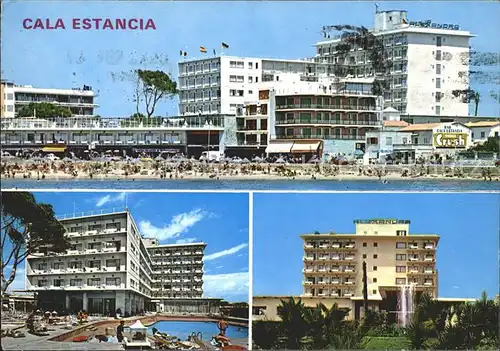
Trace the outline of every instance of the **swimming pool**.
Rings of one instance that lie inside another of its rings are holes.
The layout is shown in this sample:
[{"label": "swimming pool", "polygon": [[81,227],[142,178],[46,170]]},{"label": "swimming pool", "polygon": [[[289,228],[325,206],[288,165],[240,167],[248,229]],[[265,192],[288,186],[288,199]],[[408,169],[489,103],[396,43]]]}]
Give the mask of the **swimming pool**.
[{"label": "swimming pool", "polygon": [[[175,336],[185,341],[193,332],[197,333],[201,331],[203,340],[207,341],[211,340],[211,338],[219,333],[216,322],[188,321],[160,321],[153,324],[148,327],[149,333],[152,333],[152,328],[155,327],[161,332],[165,332],[170,335]],[[238,338],[248,338],[248,328],[230,325],[226,331],[226,336],[231,339]]]}]

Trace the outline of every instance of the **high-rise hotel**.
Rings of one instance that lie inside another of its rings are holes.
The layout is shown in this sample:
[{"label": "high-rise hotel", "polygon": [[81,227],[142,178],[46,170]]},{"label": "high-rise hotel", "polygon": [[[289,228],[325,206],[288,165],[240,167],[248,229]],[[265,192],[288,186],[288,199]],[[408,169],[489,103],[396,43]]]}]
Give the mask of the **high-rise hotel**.
[{"label": "high-rise hotel", "polygon": [[387,311],[390,319],[394,320],[401,316],[401,305],[403,300],[408,301],[424,292],[444,303],[464,302],[471,299],[438,298],[438,273],[436,268],[437,248],[440,236],[432,233],[418,234],[410,233],[410,221],[397,219],[373,219],[369,220],[355,220],[355,233],[315,233],[301,235],[304,253],[302,274],[303,293],[299,296],[254,296],[253,301],[253,320],[266,319],[278,319],[277,308],[283,299],[300,297],[305,305],[312,307],[321,302],[330,308],[335,303],[341,308],[349,308],[349,318],[358,319],[363,315],[364,302],[364,277],[363,266],[366,265],[367,304],[370,309]]},{"label": "high-rise hotel", "polygon": [[119,308],[122,314],[130,314],[142,311],[209,313],[217,310],[220,299],[203,298],[203,256],[206,243],[194,243],[178,245],[160,245],[157,239],[143,238],[130,212],[127,210],[107,213],[74,215],[60,220],[66,231],[65,235],[69,240],[72,247],[64,253],[55,254],[43,251],[29,255],[26,262],[26,290],[37,291],[39,308],[74,311],[85,310],[90,313],[103,314],[113,314]]}]

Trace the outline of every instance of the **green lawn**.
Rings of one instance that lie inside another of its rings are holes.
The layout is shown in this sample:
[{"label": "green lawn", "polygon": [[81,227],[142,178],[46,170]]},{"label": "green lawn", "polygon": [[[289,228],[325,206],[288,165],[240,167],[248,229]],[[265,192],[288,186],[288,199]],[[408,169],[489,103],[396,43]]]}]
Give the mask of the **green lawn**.
[{"label": "green lawn", "polygon": [[363,338],[362,345],[364,349],[383,350],[403,350],[403,349],[407,350],[410,348],[410,344],[409,340],[405,337],[375,337],[367,336]]}]

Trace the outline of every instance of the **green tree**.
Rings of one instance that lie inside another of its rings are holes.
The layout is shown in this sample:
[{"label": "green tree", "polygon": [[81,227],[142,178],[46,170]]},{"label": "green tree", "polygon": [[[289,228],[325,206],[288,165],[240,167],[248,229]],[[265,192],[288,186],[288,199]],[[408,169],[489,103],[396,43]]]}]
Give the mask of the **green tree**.
[{"label": "green tree", "polygon": [[473,101],[474,103],[474,111],[475,111],[474,115],[477,116],[478,114],[478,107],[481,100],[481,98],[480,93],[472,89],[466,89],[462,90],[454,90],[452,91],[452,95],[456,98],[460,98],[463,103],[469,103]]},{"label": "green tree", "polygon": [[278,315],[281,319],[281,323],[282,329],[286,337],[286,348],[294,350],[300,349],[302,337],[305,337],[308,330],[307,324],[304,318],[305,307],[301,299],[296,300],[292,297],[287,300],[281,300],[281,305],[278,306],[277,311]]},{"label": "green tree", "polygon": [[45,119],[45,118],[62,117],[71,117],[72,113],[70,109],[66,107],[59,106],[52,103],[44,102],[37,103],[30,103],[20,109],[18,113],[18,117],[35,117]]},{"label": "green tree", "polygon": [[64,236],[64,228],[61,223],[57,221],[51,205],[43,203],[37,203],[32,193],[24,192],[1,192],[1,245],[2,255],[1,259],[2,277],[2,285],[1,290],[2,296],[10,284],[14,281],[18,267],[30,253],[41,252],[47,253],[52,252],[63,252],[69,248],[69,243]]},{"label": "green tree", "polygon": [[483,143],[479,144],[475,146],[470,149],[471,151],[486,152],[490,152],[499,153],[500,151],[500,138],[498,137],[490,137]]},{"label": "green tree", "polygon": [[136,71],[137,76],[136,93],[136,113],[139,113],[139,101],[144,101],[147,118],[153,116],[157,104],[161,99],[168,98],[173,98],[178,92],[177,87],[177,83],[171,79],[170,75],[162,71],[158,70],[154,71],[150,70],[139,70]]}]

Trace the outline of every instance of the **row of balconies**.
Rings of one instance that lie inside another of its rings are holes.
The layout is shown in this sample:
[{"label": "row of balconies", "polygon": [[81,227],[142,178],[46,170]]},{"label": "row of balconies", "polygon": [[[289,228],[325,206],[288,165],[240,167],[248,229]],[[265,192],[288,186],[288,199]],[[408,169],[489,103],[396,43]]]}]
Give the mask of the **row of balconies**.
[{"label": "row of balconies", "polygon": [[433,262],[435,261],[435,257],[433,256],[427,256],[427,255],[423,257],[417,256],[418,257],[413,256],[409,256],[408,259],[408,261],[415,262]]},{"label": "row of balconies", "polygon": [[122,283],[118,285],[104,284],[94,285],[84,284],[77,286],[67,284],[60,286],[56,286],[52,284],[50,285],[42,286],[32,285],[28,285],[28,290],[81,290],[86,289],[84,290],[94,289],[98,290],[115,289],[121,289],[125,288],[125,284]]},{"label": "row of balconies", "polygon": [[161,288],[156,287],[151,289],[153,291],[159,291],[168,292],[172,291],[177,292],[181,291],[186,292],[191,292],[189,291],[198,292],[202,292],[203,290],[201,286],[174,286],[169,289]]},{"label": "row of balconies", "polygon": [[332,273],[345,273],[354,274],[355,272],[355,267],[346,267],[342,269],[339,267],[334,267],[330,268],[326,267],[324,268],[305,268],[301,271],[306,274],[311,274]]},{"label": "row of balconies", "polygon": [[119,250],[117,247],[110,247],[98,249],[89,249],[71,250],[67,250],[66,253],[56,254],[57,256],[68,255],[79,255],[98,254],[109,253],[122,252],[126,252],[126,247],[122,246]]},{"label": "row of balconies", "polygon": [[344,297],[349,298],[353,296],[354,296],[354,292],[349,290],[339,292],[341,293],[339,294],[338,290],[334,290],[330,291],[327,288],[326,290],[320,293],[318,292],[313,295],[312,293],[308,292],[304,293],[303,296],[308,297]]},{"label": "row of balconies", "polygon": [[150,254],[151,257],[160,257],[179,256],[199,255],[203,255],[203,251],[201,250],[197,250],[195,251],[185,251],[181,252],[177,251],[176,252],[172,252],[164,251],[166,252],[151,251]]},{"label": "row of balconies", "polygon": [[90,236],[95,235],[100,235],[113,234],[119,232],[126,232],[126,228],[107,228],[109,229],[94,230],[90,230],[78,232],[66,232],[66,236],[71,238],[72,237]]},{"label": "row of balconies", "polygon": [[[84,140],[71,140],[67,141],[58,141],[57,144],[82,145],[87,145],[91,144],[98,145],[145,145],[156,144],[175,145],[179,145],[184,143],[184,141],[178,140],[113,140],[96,140],[92,141]],[[40,145],[53,144],[53,141],[44,141],[38,140],[34,141],[26,140],[6,140],[2,138],[0,141],[1,144],[20,145]]]},{"label": "row of balconies", "polygon": [[179,72],[179,77],[194,75],[201,74],[205,74],[209,73],[218,72],[220,69],[220,67],[216,67],[212,68],[213,67],[205,69],[200,69],[188,71],[183,71]]},{"label": "row of balconies", "polygon": [[304,245],[304,249],[332,249],[330,248],[339,249],[351,249],[351,250],[355,248],[355,244],[354,242],[340,243],[326,243],[318,244],[309,242],[305,244]]},{"label": "row of balconies", "polygon": [[120,267],[96,267],[88,268],[90,267],[76,268],[69,268],[53,269],[55,268],[41,270],[37,269],[28,270],[28,275],[36,275],[59,274],[63,274],[86,273],[91,273],[114,272],[125,272],[126,270],[125,265],[121,265]]},{"label": "row of balconies", "polygon": [[152,262],[153,265],[163,266],[174,265],[182,264],[186,265],[197,264],[203,264],[203,261],[201,260],[195,260],[191,261],[188,260],[184,261],[171,261],[167,262],[165,261],[161,262],[155,261]]},{"label": "row of balconies", "polygon": [[350,119],[304,119],[299,118],[295,119],[276,120],[275,125],[305,125],[309,124],[320,125],[367,125],[374,126],[382,124],[380,121],[374,120]]},{"label": "row of balconies", "polygon": [[355,255],[347,255],[342,257],[340,256],[319,256],[315,257],[311,256],[304,256],[303,259],[305,261],[321,262],[322,261],[351,261],[355,260]]},{"label": "row of balconies", "polygon": [[195,269],[191,270],[153,270],[153,274],[159,275],[163,275],[182,274],[190,274],[203,273],[203,270],[201,269]]},{"label": "row of balconies", "polygon": [[311,281],[304,281],[303,284],[304,286],[317,287],[328,286],[333,284],[334,285],[341,285],[352,286],[356,285],[355,281],[350,280],[348,281],[344,280],[338,279],[324,280],[320,282],[319,281],[315,282]]},{"label": "row of balconies", "polygon": [[419,269],[418,267],[412,267],[408,269],[408,274],[416,274],[414,275],[423,274],[434,274],[435,272],[434,268],[432,268],[428,267],[423,269]]},{"label": "row of balconies", "polygon": [[315,104],[302,104],[285,104],[276,106],[276,110],[292,110],[296,109],[309,110],[331,110],[333,111],[337,110],[366,111],[376,111],[377,107],[374,105],[363,105],[343,104],[337,105]]},{"label": "row of balconies", "polygon": [[436,248],[435,244],[430,243],[426,243],[421,247],[417,244],[419,243],[409,243],[407,247],[408,249],[413,250],[435,250]]}]

